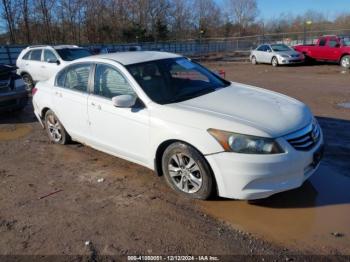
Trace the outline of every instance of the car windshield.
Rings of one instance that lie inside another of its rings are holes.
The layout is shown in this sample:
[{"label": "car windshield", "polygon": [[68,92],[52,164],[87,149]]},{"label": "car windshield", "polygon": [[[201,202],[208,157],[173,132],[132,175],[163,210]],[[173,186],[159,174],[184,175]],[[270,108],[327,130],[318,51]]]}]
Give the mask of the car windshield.
[{"label": "car windshield", "polygon": [[68,61],[72,61],[81,58],[85,57],[90,56],[92,55],[90,51],[86,49],[80,48],[64,48],[60,49],[56,49],[56,51],[60,56],[63,60]]},{"label": "car windshield", "polygon": [[342,39],[343,45],[346,46],[350,46],[350,37],[346,37]]},{"label": "car windshield", "polygon": [[275,45],[271,45],[271,48],[274,49],[272,50],[276,52],[285,51],[291,51],[291,50],[287,45],[281,44],[273,44]]},{"label": "car windshield", "polygon": [[154,102],[161,104],[166,104],[184,101],[190,99],[213,92],[219,88],[223,88],[229,86],[230,82],[224,80],[200,65],[185,58],[171,58],[129,65],[126,67],[145,92]]}]

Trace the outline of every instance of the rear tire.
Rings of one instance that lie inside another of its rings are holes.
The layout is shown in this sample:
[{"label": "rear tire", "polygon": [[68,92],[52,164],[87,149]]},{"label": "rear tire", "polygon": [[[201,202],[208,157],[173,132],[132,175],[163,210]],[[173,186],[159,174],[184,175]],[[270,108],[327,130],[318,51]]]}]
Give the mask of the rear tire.
[{"label": "rear tire", "polygon": [[32,78],[28,73],[24,73],[22,76],[22,78],[24,82],[26,85],[26,89],[28,92],[32,92],[31,91],[34,87],[34,82]]},{"label": "rear tire", "polygon": [[68,134],[63,126],[56,116],[53,111],[49,110],[48,110],[45,115],[45,128],[47,132],[50,142],[57,144],[66,144],[71,141],[69,134]]},{"label": "rear tire", "polygon": [[340,65],[344,68],[349,69],[350,67],[350,55],[346,55],[342,57],[340,61]]},{"label": "rear tire", "polygon": [[252,56],[251,61],[251,62],[253,65],[257,65],[258,63],[255,56]]},{"label": "rear tire", "polygon": [[271,61],[272,66],[274,67],[278,67],[279,64],[278,61],[277,57],[273,57]]},{"label": "rear tire", "polygon": [[162,158],[162,170],[167,184],[174,190],[183,195],[191,198],[204,200],[209,198],[212,194],[214,190],[214,179],[210,168],[203,155],[190,145],[180,142],[175,142],[169,146],[165,151]]}]

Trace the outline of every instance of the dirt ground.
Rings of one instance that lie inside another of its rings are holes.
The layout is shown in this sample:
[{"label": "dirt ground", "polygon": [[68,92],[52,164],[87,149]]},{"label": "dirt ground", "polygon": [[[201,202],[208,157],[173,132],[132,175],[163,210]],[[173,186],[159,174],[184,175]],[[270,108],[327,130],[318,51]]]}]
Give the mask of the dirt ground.
[{"label": "dirt ground", "polygon": [[92,261],[102,255],[187,255],[264,254],[287,260],[301,254],[350,254],[350,229],[348,225],[350,212],[350,110],[338,107],[338,103],[350,101],[350,74],[333,65],[273,68],[269,66],[232,63],[210,63],[209,67],[215,70],[224,68],[227,79],[263,87],[295,97],[308,104],[318,117],[326,137],[326,155],[319,171],[300,189],[276,195],[266,200],[253,202],[218,199],[205,202],[183,199],[166,186],[162,177],[157,177],[148,169],[102,153],[77,143],[66,146],[49,145],[46,134],[34,117],[30,105],[20,114],[4,114],[0,116],[0,255],[84,255]]}]

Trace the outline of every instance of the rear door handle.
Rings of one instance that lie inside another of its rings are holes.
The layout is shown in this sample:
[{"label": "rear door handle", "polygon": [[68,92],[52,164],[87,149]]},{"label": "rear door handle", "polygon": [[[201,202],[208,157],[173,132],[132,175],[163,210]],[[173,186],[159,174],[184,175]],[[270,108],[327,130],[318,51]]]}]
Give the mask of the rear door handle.
[{"label": "rear door handle", "polygon": [[55,93],[56,96],[62,97],[62,93],[61,93],[57,91]]}]

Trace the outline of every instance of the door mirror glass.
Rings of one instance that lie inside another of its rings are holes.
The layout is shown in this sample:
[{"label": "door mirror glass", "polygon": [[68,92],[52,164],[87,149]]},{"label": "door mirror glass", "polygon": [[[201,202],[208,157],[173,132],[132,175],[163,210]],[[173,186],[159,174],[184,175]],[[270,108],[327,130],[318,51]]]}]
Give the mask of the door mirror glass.
[{"label": "door mirror glass", "polygon": [[130,108],[134,106],[136,102],[137,98],[136,96],[130,95],[118,95],[120,96],[116,96],[112,97],[112,102],[115,107],[128,108]]}]

